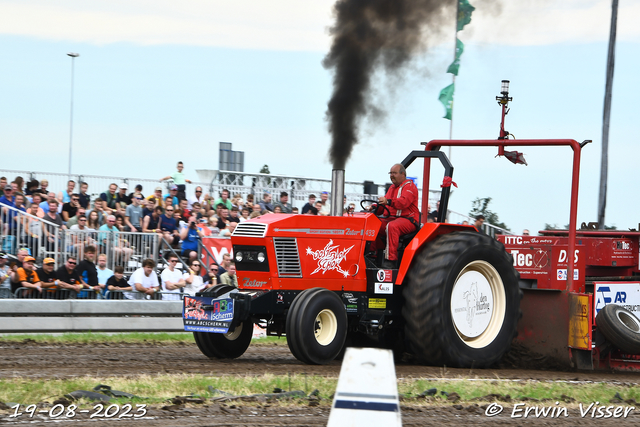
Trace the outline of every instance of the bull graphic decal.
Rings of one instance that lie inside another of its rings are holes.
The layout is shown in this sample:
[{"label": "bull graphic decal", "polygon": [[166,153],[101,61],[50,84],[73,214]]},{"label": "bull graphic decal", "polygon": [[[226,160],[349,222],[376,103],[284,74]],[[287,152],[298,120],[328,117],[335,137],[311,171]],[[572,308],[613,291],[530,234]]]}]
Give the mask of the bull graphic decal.
[{"label": "bull graphic decal", "polygon": [[470,328],[473,326],[473,321],[476,310],[476,307],[478,299],[478,287],[476,282],[471,284],[470,290],[465,292],[463,296],[467,303],[467,314],[466,319]]},{"label": "bull graphic decal", "polygon": [[345,260],[347,255],[354,246],[340,250],[338,245],[333,246],[333,240],[330,240],[328,244],[322,249],[314,251],[309,247],[307,247],[306,252],[307,255],[312,255],[313,259],[318,261],[318,267],[310,274],[312,275],[320,271],[324,274],[325,272],[335,270],[340,273],[346,278],[348,276],[348,272],[342,269],[340,264]]}]

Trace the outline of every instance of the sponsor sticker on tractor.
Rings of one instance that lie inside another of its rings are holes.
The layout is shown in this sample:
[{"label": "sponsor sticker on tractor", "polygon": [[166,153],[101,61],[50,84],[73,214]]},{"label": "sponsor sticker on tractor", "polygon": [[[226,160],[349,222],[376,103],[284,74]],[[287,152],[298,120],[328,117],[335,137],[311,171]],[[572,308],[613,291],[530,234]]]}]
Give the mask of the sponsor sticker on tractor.
[{"label": "sponsor sticker on tractor", "polygon": [[374,283],[374,293],[377,294],[393,294],[393,284],[391,283]]},{"label": "sponsor sticker on tractor", "polygon": [[183,310],[183,321],[185,331],[219,333],[227,333],[233,319],[234,309],[234,301],[229,298],[224,298],[218,299],[210,297],[197,297],[185,296]]},{"label": "sponsor sticker on tractor", "polygon": [[392,270],[381,269],[377,271],[377,281],[380,282],[392,282]]},{"label": "sponsor sticker on tractor", "polygon": [[368,306],[369,308],[378,309],[386,309],[386,299],[382,298],[370,298],[368,301]]}]

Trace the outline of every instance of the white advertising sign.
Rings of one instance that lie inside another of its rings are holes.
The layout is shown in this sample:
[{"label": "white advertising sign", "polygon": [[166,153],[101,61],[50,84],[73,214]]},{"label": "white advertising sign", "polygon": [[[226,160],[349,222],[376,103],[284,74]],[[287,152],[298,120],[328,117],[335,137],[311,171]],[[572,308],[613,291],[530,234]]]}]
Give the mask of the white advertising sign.
[{"label": "white advertising sign", "polygon": [[375,283],[374,286],[374,293],[377,294],[393,294],[393,284],[391,283]]},{"label": "white advertising sign", "polygon": [[623,283],[611,282],[594,282],[594,310],[595,316],[606,304],[616,304],[630,311],[640,320],[640,282],[627,282]]}]

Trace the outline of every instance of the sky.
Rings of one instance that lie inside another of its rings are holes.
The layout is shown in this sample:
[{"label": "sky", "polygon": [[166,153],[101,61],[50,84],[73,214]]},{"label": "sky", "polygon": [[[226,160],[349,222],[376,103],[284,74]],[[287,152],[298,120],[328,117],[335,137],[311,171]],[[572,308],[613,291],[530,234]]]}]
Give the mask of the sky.
[{"label": "sky", "polygon": [[[330,47],[333,0],[185,0],[178,2],[163,0],[92,1],[0,0],[0,140],[2,151],[0,169],[67,173],[70,129],[71,51],[81,55],[74,60],[73,173],[156,178],[173,173],[176,160],[184,161],[186,176],[196,177],[195,169],[218,169],[218,142],[232,142],[234,150],[245,151],[245,172],[257,172],[267,163],[272,173],[329,179],[332,168],[327,156],[331,140],[324,113],[332,92],[332,72],[321,65]],[[495,100],[503,79],[510,80],[511,109],[505,127],[517,138],[567,138],[593,141],[582,152],[578,223],[597,220],[604,91],[611,2],[596,0],[549,0],[509,1],[469,0],[476,8],[470,24],[458,34],[465,46],[456,83],[453,117],[453,139],[495,139],[499,133],[500,109]],[[427,36],[429,48],[415,57],[401,79],[388,79],[379,73],[374,80],[377,98],[387,114],[384,120],[363,122],[358,142],[346,167],[346,181],[388,182],[388,169],[425,141],[449,138],[450,126],[437,94],[452,81],[446,70],[454,55],[455,24],[453,15],[442,24],[441,36]],[[451,154],[456,185],[450,201],[450,210],[467,214],[475,198],[492,197],[489,207],[514,232],[543,229],[545,224],[568,225],[572,153],[570,148],[524,148],[528,166],[516,165],[496,156],[496,148],[454,148]],[[622,229],[638,227],[640,203],[631,191],[640,174],[631,159],[639,158],[637,109],[640,27],[634,21],[640,14],[640,0],[622,0],[619,11],[609,146],[609,167],[606,223]],[[422,186],[422,169],[417,163],[407,171]],[[442,180],[442,169],[433,167],[431,189]]]}]

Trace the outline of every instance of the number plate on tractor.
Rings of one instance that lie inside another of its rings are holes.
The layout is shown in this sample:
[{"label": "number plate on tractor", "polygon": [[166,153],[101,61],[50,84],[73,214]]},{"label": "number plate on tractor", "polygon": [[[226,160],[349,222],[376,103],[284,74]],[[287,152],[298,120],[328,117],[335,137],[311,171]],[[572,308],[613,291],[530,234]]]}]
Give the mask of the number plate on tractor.
[{"label": "number plate on tractor", "polygon": [[234,311],[234,301],[229,298],[222,298],[218,299],[210,297],[198,297],[184,296],[183,319],[185,331],[219,333],[227,333],[233,319]]}]

